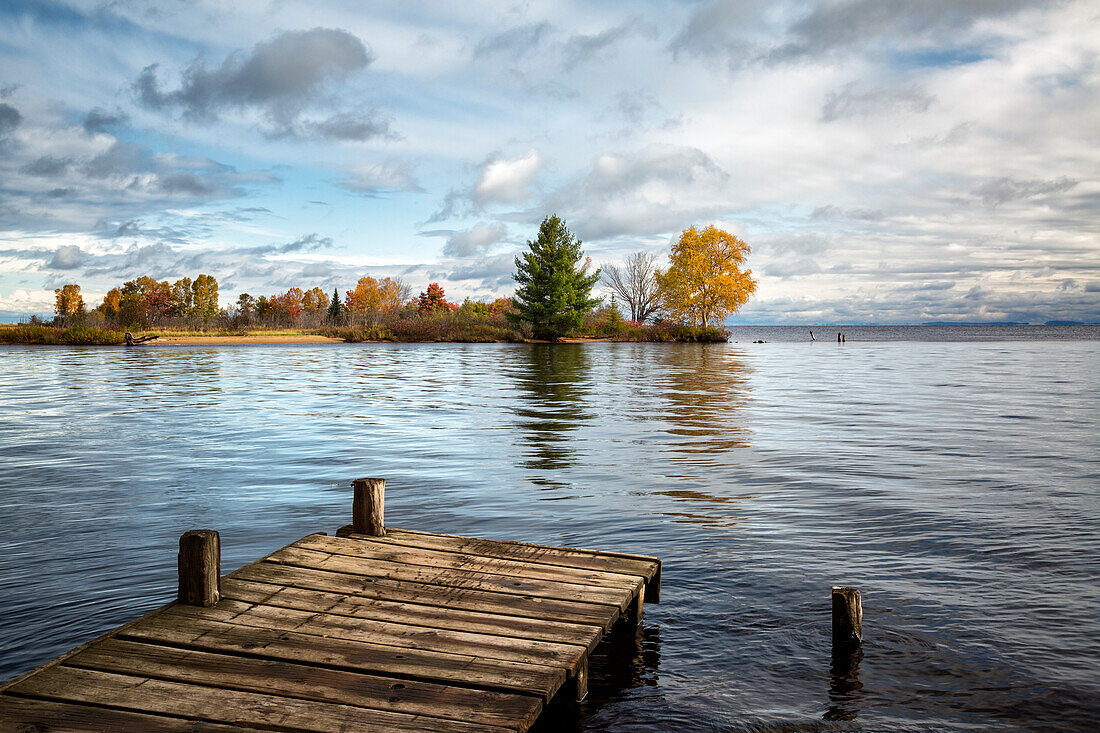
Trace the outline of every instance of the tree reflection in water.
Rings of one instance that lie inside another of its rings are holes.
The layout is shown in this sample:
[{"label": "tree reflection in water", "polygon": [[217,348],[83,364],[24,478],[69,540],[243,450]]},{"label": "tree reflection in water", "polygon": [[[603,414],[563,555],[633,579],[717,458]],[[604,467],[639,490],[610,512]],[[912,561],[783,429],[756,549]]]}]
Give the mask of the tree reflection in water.
[{"label": "tree reflection in water", "polygon": [[750,446],[752,434],[748,424],[747,412],[751,370],[744,361],[743,354],[724,345],[685,344],[672,346],[659,351],[657,368],[661,375],[658,406],[663,402],[662,423],[665,433],[671,437],[662,449],[678,471],[666,477],[691,484],[690,488],[656,490],[651,493],[667,496],[681,506],[677,510],[662,512],[674,522],[716,526],[731,526],[741,520],[741,504],[752,496],[722,495],[702,490],[708,482],[694,480],[700,471],[720,467],[725,471],[737,463],[737,452]]},{"label": "tree reflection in water", "polygon": [[723,345],[685,344],[662,349],[662,383],[665,387],[662,396],[667,406],[664,417],[668,424],[667,432],[682,439],[671,443],[670,448],[685,454],[692,454],[693,462],[716,463],[731,449],[749,447],[751,436],[745,416],[748,400],[750,370],[740,353]]},{"label": "tree reflection in water", "polygon": [[594,415],[586,408],[586,399],[591,392],[588,358],[583,344],[533,344],[528,347],[515,376],[523,398],[512,410],[518,418],[517,426],[521,429],[525,457],[524,468],[550,471],[568,468],[577,462],[574,448],[571,444],[571,434],[592,419]]}]

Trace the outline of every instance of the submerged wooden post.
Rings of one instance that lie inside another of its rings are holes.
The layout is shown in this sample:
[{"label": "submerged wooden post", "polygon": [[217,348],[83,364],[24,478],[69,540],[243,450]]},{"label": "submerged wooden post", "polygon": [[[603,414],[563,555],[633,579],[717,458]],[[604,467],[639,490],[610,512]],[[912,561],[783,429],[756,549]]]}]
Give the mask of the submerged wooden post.
[{"label": "submerged wooden post", "polygon": [[641,625],[644,611],[644,599],[646,595],[646,587],[643,585],[637,596],[629,605],[626,612],[626,620],[632,626],[637,626]]},{"label": "submerged wooden post", "polygon": [[178,600],[179,604],[206,607],[214,606],[220,599],[220,537],[217,531],[203,529],[186,531],[179,539],[178,574],[179,579]]},{"label": "submerged wooden post", "polygon": [[353,515],[352,526],[355,533],[373,536],[385,536],[384,519],[384,506],[385,478],[361,478],[354,481]]},{"label": "submerged wooden post", "polygon": [[862,615],[861,594],[858,588],[834,586],[832,590],[832,635],[834,651],[847,651],[858,647],[862,641]]},{"label": "submerged wooden post", "polygon": [[574,685],[574,697],[577,702],[583,701],[587,697],[588,691],[588,657],[587,653],[577,666],[573,679]]}]

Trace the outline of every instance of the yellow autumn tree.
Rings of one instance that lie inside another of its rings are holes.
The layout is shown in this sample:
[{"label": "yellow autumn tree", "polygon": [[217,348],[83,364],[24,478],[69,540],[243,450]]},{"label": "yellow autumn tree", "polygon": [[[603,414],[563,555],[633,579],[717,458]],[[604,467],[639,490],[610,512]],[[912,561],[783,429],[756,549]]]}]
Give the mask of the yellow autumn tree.
[{"label": "yellow autumn tree", "polygon": [[217,280],[212,276],[200,273],[191,284],[192,292],[192,306],[193,312],[205,321],[216,317],[219,313],[218,286]]},{"label": "yellow autumn tree", "polygon": [[697,326],[719,325],[746,302],[755,290],[757,283],[750,270],[741,269],[751,248],[736,236],[710,225],[700,231],[694,227],[684,230],[670,252],[668,269],[657,274],[662,302],[671,318]]},{"label": "yellow autumn tree", "polygon": [[409,299],[410,287],[399,279],[392,279],[388,277],[377,279],[369,276],[365,276],[358,281],[355,289],[347,291],[345,305],[347,309],[359,315],[363,315],[371,311],[393,312],[399,309]]},{"label": "yellow autumn tree", "polygon": [[329,296],[319,287],[314,287],[304,292],[302,298],[302,307],[304,311],[314,312],[324,310],[329,306]]},{"label": "yellow autumn tree", "polygon": [[103,314],[106,319],[113,321],[118,317],[121,307],[121,299],[122,297],[120,289],[116,287],[108,291],[105,295],[102,304],[96,308]]},{"label": "yellow autumn tree", "polygon": [[58,316],[63,318],[77,315],[84,311],[85,305],[80,290],[80,286],[75,284],[66,284],[61,288],[55,289],[55,311]]}]

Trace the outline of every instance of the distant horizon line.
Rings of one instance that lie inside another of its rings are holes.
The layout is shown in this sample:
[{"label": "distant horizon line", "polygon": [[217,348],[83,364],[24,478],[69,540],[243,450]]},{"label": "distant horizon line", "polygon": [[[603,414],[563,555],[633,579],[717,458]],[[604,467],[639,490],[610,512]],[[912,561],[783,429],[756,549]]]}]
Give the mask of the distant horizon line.
[{"label": "distant horizon line", "polygon": [[750,327],[800,327],[807,328],[830,327],[928,327],[957,326],[1030,326],[1035,327],[1058,326],[1100,326],[1100,322],[1096,322],[1061,320],[1054,320],[1040,323],[1013,321],[935,321],[915,323],[881,323],[871,322],[827,323],[823,322],[811,323],[749,323],[727,324],[727,328]]}]

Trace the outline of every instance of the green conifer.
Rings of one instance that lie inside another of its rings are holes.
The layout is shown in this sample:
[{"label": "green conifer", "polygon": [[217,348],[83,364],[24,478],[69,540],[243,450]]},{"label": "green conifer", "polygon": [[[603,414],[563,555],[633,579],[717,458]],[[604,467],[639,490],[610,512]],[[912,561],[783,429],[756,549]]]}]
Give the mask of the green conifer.
[{"label": "green conifer", "polygon": [[507,314],[514,326],[524,322],[531,322],[535,338],[556,339],[579,327],[585,314],[592,310],[600,301],[591,297],[591,289],[599,281],[600,271],[588,274],[589,261],[580,248],[581,242],[568,230],[563,221],[555,215],[543,219],[536,240],[527,242],[528,250],[515,258],[516,271],[514,277],[518,287],[513,302],[516,312]]},{"label": "green conifer", "polygon": [[615,294],[612,294],[611,299],[606,311],[607,327],[611,333],[617,333],[623,330],[624,322],[624,318],[617,302]]},{"label": "green conifer", "polygon": [[343,311],[340,300],[338,289],[334,289],[334,293],[326,314],[326,319],[329,324],[335,326],[341,325],[343,318]]}]

